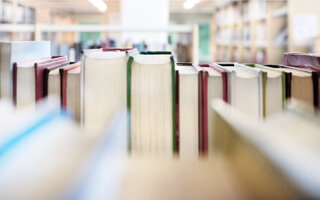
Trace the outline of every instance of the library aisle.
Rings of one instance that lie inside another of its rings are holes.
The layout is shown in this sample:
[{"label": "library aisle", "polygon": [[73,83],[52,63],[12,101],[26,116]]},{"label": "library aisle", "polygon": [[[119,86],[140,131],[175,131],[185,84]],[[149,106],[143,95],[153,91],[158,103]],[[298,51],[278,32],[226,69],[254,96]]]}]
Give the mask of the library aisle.
[{"label": "library aisle", "polygon": [[0,0],[0,199],[22,200],[64,199],[90,200],[117,199],[320,199],[320,13],[320,2],[315,0],[86,0]]}]

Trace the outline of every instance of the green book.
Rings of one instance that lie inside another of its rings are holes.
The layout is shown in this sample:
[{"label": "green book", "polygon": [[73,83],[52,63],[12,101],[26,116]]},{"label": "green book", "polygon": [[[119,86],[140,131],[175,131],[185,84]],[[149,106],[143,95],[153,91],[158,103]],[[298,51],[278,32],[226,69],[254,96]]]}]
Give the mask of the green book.
[{"label": "green book", "polygon": [[162,51],[160,52],[142,52],[137,55],[129,57],[127,65],[127,98],[128,120],[128,148],[132,153],[147,154],[172,155],[176,150],[176,119],[175,112],[176,108],[175,101],[175,85],[176,79],[175,64],[173,56],[170,52]]}]

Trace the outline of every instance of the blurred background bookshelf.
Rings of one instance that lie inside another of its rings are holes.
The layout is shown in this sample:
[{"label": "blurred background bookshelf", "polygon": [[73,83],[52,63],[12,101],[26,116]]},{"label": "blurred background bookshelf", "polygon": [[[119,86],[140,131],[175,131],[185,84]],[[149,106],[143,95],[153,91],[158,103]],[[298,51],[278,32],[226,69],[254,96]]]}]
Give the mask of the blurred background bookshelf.
[{"label": "blurred background bookshelf", "polygon": [[[226,1],[217,1],[214,11],[212,22],[212,41],[213,56],[215,60],[220,61],[230,60],[240,62],[254,62],[263,64],[270,63],[281,63],[283,52],[291,52],[300,51],[305,52],[312,51],[315,47],[313,38],[317,35],[317,28],[319,24],[319,14],[315,8],[316,6],[314,1],[292,1],[288,0],[270,1],[263,1],[247,0],[243,1],[231,0]],[[309,25],[304,26],[302,21],[310,21]]]},{"label": "blurred background bookshelf", "polygon": [[[130,21],[127,16],[131,14],[126,9],[129,4],[119,0],[106,0],[107,10],[100,10],[93,6],[89,1],[83,0],[53,1],[41,0],[0,0],[0,6],[0,40],[28,40],[39,39],[51,41],[53,54],[60,55],[70,55],[75,60],[79,60],[81,49],[100,47],[113,47],[117,46],[128,47],[135,47],[141,50],[164,50],[173,49],[181,61],[194,61],[193,55],[195,51],[191,50],[194,46],[198,54],[197,58],[200,63],[219,61],[253,62],[262,64],[271,63],[281,63],[283,52],[293,52],[297,51],[306,52],[313,52],[320,48],[317,41],[319,37],[318,28],[320,22],[317,3],[313,1],[303,1],[287,0],[271,1],[263,0],[259,1],[251,0],[210,0],[190,1],[193,6],[184,5],[186,0],[170,0],[160,4],[163,8],[156,12],[161,16],[156,19],[163,27],[187,26],[198,25],[199,31],[196,36],[197,42],[193,45],[192,31],[178,31],[174,28],[170,31],[166,28],[166,33],[159,43],[142,40],[136,40],[126,37],[128,30],[111,31],[113,26],[122,27]],[[88,32],[75,30],[71,31],[55,29],[56,26],[68,27],[73,25],[110,26],[111,29],[92,31]],[[138,31],[134,31],[134,35],[144,31],[153,30],[148,24]],[[37,33],[37,26],[42,24],[47,25]]]},{"label": "blurred background bookshelf", "polygon": [[[199,52],[200,60],[203,62],[211,61],[210,36],[210,22],[212,15],[213,2],[209,1],[198,2],[197,8],[189,9],[183,9],[183,0],[175,1],[162,1],[157,5],[159,9],[154,15],[158,17],[152,17],[140,27],[136,25],[128,26],[134,19],[128,19],[132,12],[128,13],[132,4],[128,3],[129,1],[111,0],[105,1],[107,6],[106,10],[100,10],[95,7],[88,0],[72,0],[64,1],[0,0],[1,23],[0,32],[0,40],[47,40],[51,41],[52,47],[52,55],[70,55],[76,60],[80,60],[80,52],[82,49],[102,47],[134,47],[140,50],[174,50],[181,61],[192,61],[195,50]],[[70,31],[74,26],[93,27],[94,31],[79,31],[77,27]],[[138,34],[148,37],[138,40],[127,37],[125,37]],[[192,28],[195,24],[199,26],[199,33],[194,38]],[[162,34],[160,40],[154,39],[156,36],[148,41],[150,34]],[[193,50],[193,41],[196,37],[200,46]],[[153,19],[159,23],[150,25]],[[146,1],[140,1],[140,4],[146,4]]]}]

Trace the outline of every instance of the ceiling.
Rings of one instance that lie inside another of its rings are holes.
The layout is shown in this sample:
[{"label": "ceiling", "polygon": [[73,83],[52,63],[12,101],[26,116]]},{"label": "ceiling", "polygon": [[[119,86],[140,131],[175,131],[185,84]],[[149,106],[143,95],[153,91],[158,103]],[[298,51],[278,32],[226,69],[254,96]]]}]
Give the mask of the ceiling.
[{"label": "ceiling", "polygon": [[[99,13],[99,11],[87,0],[21,0],[18,2],[22,2],[30,5],[36,7],[49,8],[53,10],[64,11],[62,12],[83,13]],[[184,9],[183,6],[183,2],[186,0],[169,0],[169,5],[171,14],[172,13],[201,13],[212,12],[214,0],[202,0],[193,8],[189,10]],[[108,4],[115,4],[120,3],[120,0],[103,0]],[[131,0],[129,1],[133,1],[135,0]]]}]

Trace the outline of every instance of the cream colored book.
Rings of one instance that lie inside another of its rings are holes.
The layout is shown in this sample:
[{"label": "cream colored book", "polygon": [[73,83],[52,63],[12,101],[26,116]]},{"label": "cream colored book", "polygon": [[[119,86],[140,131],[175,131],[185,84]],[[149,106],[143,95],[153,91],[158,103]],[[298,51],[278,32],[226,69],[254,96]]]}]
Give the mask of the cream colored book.
[{"label": "cream colored book", "polygon": [[128,87],[128,93],[127,105],[129,114],[129,148],[132,153],[143,154],[148,154],[170,156],[176,151],[176,137],[175,132],[176,128],[175,119],[176,121],[175,110],[175,67],[173,57],[170,52],[143,52],[138,55],[129,58],[128,65],[128,81],[127,79]]},{"label": "cream colored book", "polygon": [[106,127],[117,111],[126,109],[127,90],[126,86],[127,74],[127,69],[128,51],[105,51],[101,50],[91,51],[85,52],[83,55],[81,65],[81,114],[81,124],[86,131],[93,136],[99,136]]},{"label": "cream colored book", "polygon": [[285,107],[285,77],[284,73],[267,67],[262,65],[256,64],[246,64],[246,66],[252,67],[256,69],[260,70],[266,74],[263,74],[263,79],[262,83],[263,87],[263,114],[265,118],[269,117],[280,112],[282,112]]},{"label": "cream colored book", "polygon": [[179,114],[179,157],[182,159],[195,159],[199,157],[200,129],[199,131],[200,126],[199,115],[200,115],[199,94],[200,90],[199,85],[199,73],[200,69],[194,66],[190,63],[177,63],[176,68],[178,71],[177,84],[178,82],[177,97],[179,100],[178,104]]},{"label": "cream colored book", "polygon": [[253,119],[263,119],[263,72],[253,68],[249,68],[246,66],[239,64],[235,63],[229,66],[219,65],[225,68],[228,72],[228,102],[234,107],[245,114]]}]

